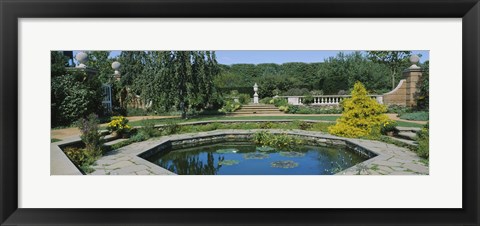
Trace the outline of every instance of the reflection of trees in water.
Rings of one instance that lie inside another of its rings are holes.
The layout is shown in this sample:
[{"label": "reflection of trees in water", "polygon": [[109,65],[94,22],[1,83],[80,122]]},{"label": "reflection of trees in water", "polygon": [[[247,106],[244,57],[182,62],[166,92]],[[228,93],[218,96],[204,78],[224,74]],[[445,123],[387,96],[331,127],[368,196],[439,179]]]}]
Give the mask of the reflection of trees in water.
[{"label": "reflection of trees in water", "polygon": [[[212,152],[206,152],[206,162],[202,161],[197,153],[195,156],[188,152],[180,152],[173,155],[165,156],[158,162],[161,166],[166,168],[170,171],[182,175],[213,175],[217,174],[219,170],[222,166],[215,164],[214,156]],[[225,160],[223,156],[219,156],[217,162]]]}]

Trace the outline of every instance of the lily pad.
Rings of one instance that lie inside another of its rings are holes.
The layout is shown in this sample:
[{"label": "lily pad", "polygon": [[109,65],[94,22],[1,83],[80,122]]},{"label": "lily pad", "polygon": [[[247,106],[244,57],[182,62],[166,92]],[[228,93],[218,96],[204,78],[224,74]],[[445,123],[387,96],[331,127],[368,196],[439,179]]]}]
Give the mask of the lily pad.
[{"label": "lily pad", "polygon": [[268,146],[262,146],[260,147],[256,147],[257,152],[258,151],[265,152],[273,151],[276,149]]},{"label": "lily pad", "polygon": [[299,164],[293,161],[287,160],[289,161],[276,161],[271,163],[271,167],[278,168],[294,168],[298,166]]},{"label": "lily pad", "polygon": [[222,160],[224,161],[220,161],[218,164],[218,165],[227,166],[235,165],[239,164],[239,161],[237,160]]},{"label": "lily pad", "polygon": [[243,157],[246,159],[264,159],[269,157],[269,155],[264,153],[248,153],[243,155]]},{"label": "lily pad", "polygon": [[300,152],[295,152],[291,151],[293,152],[282,152],[278,153],[282,156],[287,157],[301,157],[305,156],[305,154]]},{"label": "lily pad", "polygon": [[227,148],[225,149],[220,149],[215,152],[217,153],[224,154],[235,153],[236,153],[240,150],[233,148]]}]

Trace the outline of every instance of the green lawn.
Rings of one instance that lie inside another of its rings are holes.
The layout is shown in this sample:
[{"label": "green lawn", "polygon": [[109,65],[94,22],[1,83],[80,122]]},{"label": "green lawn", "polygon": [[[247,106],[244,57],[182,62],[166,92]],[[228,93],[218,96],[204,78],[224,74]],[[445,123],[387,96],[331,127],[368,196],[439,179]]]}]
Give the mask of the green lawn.
[{"label": "green lawn", "polygon": [[414,127],[421,128],[425,125],[416,123],[408,122],[400,121],[396,121],[398,126],[403,127]]},{"label": "green lawn", "polygon": [[[174,118],[162,119],[148,119],[149,122],[153,122],[156,124],[163,124],[171,122],[171,123],[192,122],[201,121],[224,120],[288,120],[286,119],[293,120],[312,120],[331,121],[335,121],[339,116],[244,116],[240,117],[218,116],[209,116],[207,117],[198,117],[187,119]],[[145,120],[130,122],[129,125],[134,126],[141,126]]]},{"label": "green lawn", "polygon": [[[238,117],[220,116],[198,117],[187,119],[174,118],[164,119],[150,119],[147,121],[157,124],[173,123],[190,122],[202,121],[223,120],[310,120],[329,121],[333,122],[340,116],[310,116],[307,115],[303,116],[244,116]],[[397,121],[398,126],[405,127],[416,127],[420,128],[424,125],[409,122]],[[143,126],[143,120],[141,121],[130,122],[129,125],[134,126]]]}]

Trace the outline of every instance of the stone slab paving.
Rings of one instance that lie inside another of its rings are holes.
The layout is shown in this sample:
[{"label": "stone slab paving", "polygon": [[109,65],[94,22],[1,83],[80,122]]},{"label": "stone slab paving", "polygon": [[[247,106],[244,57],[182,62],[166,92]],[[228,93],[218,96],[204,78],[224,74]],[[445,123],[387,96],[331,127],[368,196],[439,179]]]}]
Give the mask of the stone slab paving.
[{"label": "stone slab paving", "polygon": [[175,174],[152,163],[137,156],[139,153],[139,151],[149,150],[145,148],[151,148],[161,140],[165,140],[156,138],[157,139],[151,139],[147,141],[131,144],[127,146],[112,151],[106,154],[96,161],[96,163],[91,167],[95,170],[90,175],[175,175]]},{"label": "stone slab paving", "polygon": [[[292,135],[313,137],[316,139],[335,143],[342,142],[351,145],[359,146],[375,154],[376,156],[352,167],[335,174],[338,175],[429,175],[429,169],[415,153],[405,148],[377,141],[346,138],[338,137],[320,132],[297,130],[287,130],[269,129],[270,133],[287,133]],[[244,135],[253,133],[257,131],[262,131],[260,128],[253,130],[218,130],[205,132],[173,135],[159,138],[154,138],[144,142],[134,143],[112,151],[99,159],[93,167],[95,170],[91,175],[173,175],[175,174],[138,156],[139,155],[160,145],[168,141],[180,141],[193,138],[206,138],[216,136]]]},{"label": "stone slab paving", "polygon": [[120,138],[122,139],[118,139],[112,140],[103,144],[106,146],[111,146],[115,144],[120,143],[129,139]]}]

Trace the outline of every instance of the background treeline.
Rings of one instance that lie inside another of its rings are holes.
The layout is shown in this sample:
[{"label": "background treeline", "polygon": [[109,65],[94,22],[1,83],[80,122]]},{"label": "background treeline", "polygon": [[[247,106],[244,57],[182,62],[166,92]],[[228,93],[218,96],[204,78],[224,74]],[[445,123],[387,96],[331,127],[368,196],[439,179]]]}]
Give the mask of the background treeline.
[{"label": "background treeline", "polygon": [[[328,58],[322,63],[303,63],[265,64],[243,64],[221,65],[220,75],[215,80],[215,85],[221,90],[237,90],[241,92],[253,93],[252,87],[255,82],[259,85],[259,93],[260,97],[265,97],[277,95],[305,95],[309,93],[313,95],[348,94],[356,81],[362,82],[371,94],[379,94],[387,92],[392,89],[392,71],[389,63],[380,62],[374,59],[375,52],[369,53],[355,52],[348,54],[341,52],[337,56]],[[395,87],[402,78],[402,71],[410,65],[408,58],[410,52],[406,52],[398,61],[394,68]]]}]

